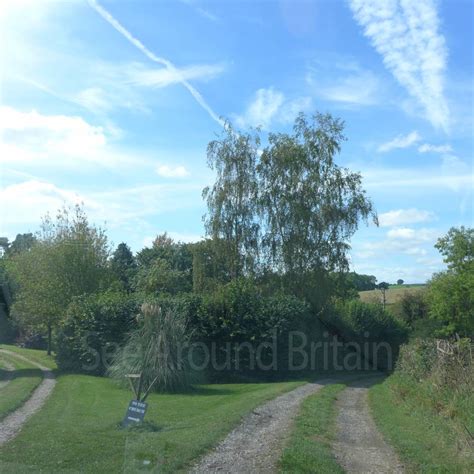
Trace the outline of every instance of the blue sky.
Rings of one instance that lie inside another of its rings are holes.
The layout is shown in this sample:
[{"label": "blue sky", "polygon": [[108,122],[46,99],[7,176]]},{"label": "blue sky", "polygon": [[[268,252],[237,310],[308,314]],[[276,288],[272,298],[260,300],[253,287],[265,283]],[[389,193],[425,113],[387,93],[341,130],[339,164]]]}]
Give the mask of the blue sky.
[{"label": "blue sky", "polygon": [[437,1],[425,0],[271,1],[207,2],[195,0],[74,1],[2,0],[0,6],[1,45],[0,50],[1,90],[0,117],[0,234],[13,238],[18,232],[37,231],[41,216],[67,203],[83,202],[92,221],[105,225],[114,245],[125,240],[135,251],[150,243],[155,235],[164,231],[183,241],[195,241],[203,234],[201,189],[214,180],[206,165],[206,146],[219,130],[219,117],[227,118],[242,130],[260,124],[264,131],[289,131],[296,112],[328,111],[345,120],[347,140],[337,162],[363,174],[365,186],[379,213],[381,227],[362,225],[352,240],[351,260],[354,270],[388,281],[424,282],[444,265],[433,245],[451,226],[473,225],[473,2],[468,0]]}]

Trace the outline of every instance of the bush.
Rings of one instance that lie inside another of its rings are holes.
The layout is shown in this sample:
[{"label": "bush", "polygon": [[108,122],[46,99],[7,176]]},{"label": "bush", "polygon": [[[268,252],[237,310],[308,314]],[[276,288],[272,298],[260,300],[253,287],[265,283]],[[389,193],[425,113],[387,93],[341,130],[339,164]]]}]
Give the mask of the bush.
[{"label": "bush", "polygon": [[397,358],[400,345],[407,340],[408,331],[406,326],[378,304],[366,303],[356,300],[345,302],[337,302],[326,318],[327,323],[342,340],[347,343],[355,343],[364,353],[375,367],[381,370],[392,370],[393,364]]},{"label": "bush", "polygon": [[[215,346],[216,362],[221,367],[225,362],[230,371],[244,371],[258,369],[254,355],[259,344],[268,343],[261,351],[260,356],[261,367],[268,366],[272,363],[275,350],[277,356],[276,367],[281,370],[288,369],[288,331],[301,331],[308,335],[315,320],[311,315],[309,304],[292,296],[282,295],[264,297],[250,280],[240,279],[221,287],[214,293],[203,297],[200,307],[190,322],[195,331],[195,340],[200,340]],[[243,348],[237,352],[236,347]]]},{"label": "bush", "polygon": [[397,371],[412,378],[418,382],[429,379],[439,389],[455,390],[460,393],[474,393],[474,363],[472,342],[468,339],[451,342],[443,340],[416,339],[409,344],[402,346],[397,366]]},{"label": "bush", "polygon": [[125,344],[116,355],[108,373],[114,378],[126,384],[128,374],[140,374],[141,378],[138,387],[137,399],[144,401],[149,391],[174,391],[186,389],[190,384],[191,380],[186,355],[183,351],[189,342],[190,334],[186,327],[186,321],[182,314],[169,310],[163,310],[156,304],[144,303],[142,307],[139,319],[139,326],[131,332]]},{"label": "bush", "polygon": [[420,291],[416,291],[412,292],[406,291],[403,295],[400,302],[401,316],[406,323],[412,327],[417,320],[427,319],[428,315],[428,306],[424,292]]},{"label": "bush", "polygon": [[65,320],[61,323],[57,333],[56,342],[56,357],[59,368],[96,374],[103,374],[110,363],[115,353],[123,342],[127,333],[136,326],[135,316],[138,312],[138,302],[131,296],[123,293],[111,292],[76,297],[67,308]]}]

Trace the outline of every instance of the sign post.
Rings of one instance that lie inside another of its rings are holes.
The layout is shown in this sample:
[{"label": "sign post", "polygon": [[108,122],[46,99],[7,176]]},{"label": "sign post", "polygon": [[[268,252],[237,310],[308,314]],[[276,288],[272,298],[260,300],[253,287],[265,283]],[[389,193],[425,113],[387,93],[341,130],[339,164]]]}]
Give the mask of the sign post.
[{"label": "sign post", "polygon": [[122,426],[126,427],[133,424],[138,424],[143,422],[146,413],[147,407],[147,402],[141,402],[137,400],[132,400],[129,405],[124,419],[122,422]]}]

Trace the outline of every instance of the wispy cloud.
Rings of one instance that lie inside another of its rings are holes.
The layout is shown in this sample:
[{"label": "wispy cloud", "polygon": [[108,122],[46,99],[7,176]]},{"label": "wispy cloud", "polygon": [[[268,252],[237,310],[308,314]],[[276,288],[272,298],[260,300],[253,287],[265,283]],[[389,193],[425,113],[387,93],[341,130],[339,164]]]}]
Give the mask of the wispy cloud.
[{"label": "wispy cloud", "polygon": [[380,145],[377,149],[377,151],[383,153],[391,151],[395,149],[400,149],[407,148],[413,145],[421,140],[421,137],[417,131],[414,131],[406,135],[399,135],[393,139],[387,142]]},{"label": "wispy cloud", "polygon": [[180,83],[184,80],[207,80],[215,77],[221,74],[225,69],[225,65],[221,64],[209,65],[205,64],[189,66],[188,67],[172,70],[168,68],[154,69],[147,68],[139,64],[135,64],[134,67],[128,69],[126,73],[126,82],[133,85],[144,86],[149,86],[159,88],[168,86],[174,84]]},{"label": "wispy cloud", "polygon": [[195,10],[198,14],[204,18],[213,22],[219,22],[220,18],[215,14],[206,9],[203,8],[199,6],[195,0],[178,0],[182,3],[189,6]]},{"label": "wispy cloud", "polygon": [[386,67],[396,79],[422,107],[427,118],[435,127],[447,130],[449,123],[449,109],[444,93],[444,76],[446,67],[447,53],[444,37],[439,31],[439,21],[435,0],[349,0],[355,20],[364,28],[364,33],[381,56]]},{"label": "wispy cloud", "polygon": [[236,124],[241,127],[254,126],[260,126],[264,128],[268,128],[272,120],[279,111],[285,100],[285,97],[283,93],[273,88],[262,88],[257,90],[254,97],[247,107],[247,108],[244,114],[236,117]]},{"label": "wispy cloud", "polygon": [[172,62],[167,59],[157,56],[151,51],[139,40],[134,36],[117,20],[104,8],[95,0],[88,0],[89,5],[101,16],[117,31],[123,36],[140,51],[153,62],[163,65],[172,73],[178,77],[181,84],[185,87],[200,106],[208,113],[210,117],[220,125],[224,124],[220,118],[208,104],[198,90],[187,81],[181,74],[178,68],[176,68]]},{"label": "wispy cloud", "polygon": [[173,167],[166,165],[159,165],[156,169],[157,175],[167,178],[182,178],[189,176],[189,172],[185,167],[181,165],[179,166]]},{"label": "wispy cloud", "polygon": [[394,210],[379,214],[379,225],[382,227],[388,227],[404,225],[417,223],[426,222],[433,220],[435,216],[433,212],[425,210],[421,210],[414,208],[409,209],[402,209]]},{"label": "wispy cloud", "polygon": [[273,122],[286,123],[291,123],[299,112],[304,112],[309,110],[312,105],[312,98],[308,96],[304,96],[291,99],[287,99],[284,93],[272,87],[258,89],[251,100],[248,104],[243,114],[235,116],[235,121],[238,126],[243,128],[260,126],[264,129],[268,129]]},{"label": "wispy cloud", "polygon": [[438,153],[443,154],[452,152],[452,148],[449,144],[439,145],[435,145],[427,144],[425,143],[418,147],[418,151],[421,153]]},{"label": "wispy cloud", "polygon": [[381,81],[373,72],[362,69],[357,64],[351,64],[350,67],[332,63],[331,72],[338,71],[338,75],[335,78],[332,73],[330,78],[321,77],[321,70],[320,65],[310,67],[306,75],[306,82],[310,87],[315,96],[325,100],[334,102],[350,106],[363,106],[374,105],[379,102],[381,94]]}]

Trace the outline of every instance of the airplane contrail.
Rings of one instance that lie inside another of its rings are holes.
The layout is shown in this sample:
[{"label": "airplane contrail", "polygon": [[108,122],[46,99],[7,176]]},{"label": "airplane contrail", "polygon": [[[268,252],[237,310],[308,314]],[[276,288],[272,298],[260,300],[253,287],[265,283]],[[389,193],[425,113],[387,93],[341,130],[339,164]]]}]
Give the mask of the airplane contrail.
[{"label": "airplane contrail", "polygon": [[157,56],[144,45],[141,41],[136,38],[124,27],[104,8],[95,0],[87,0],[89,5],[101,16],[116,30],[121,34],[132,44],[151,60],[166,67],[169,71],[174,73],[180,82],[190,93],[202,108],[209,114],[212,119],[222,126],[224,125],[224,121],[212,110],[198,90],[185,79],[183,77],[179,70],[169,60]]}]

